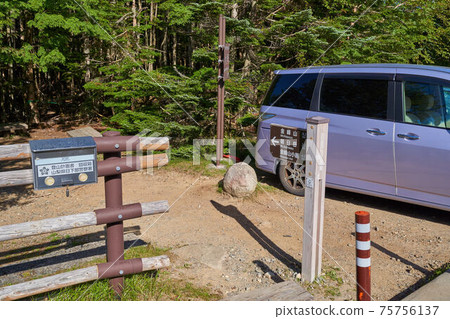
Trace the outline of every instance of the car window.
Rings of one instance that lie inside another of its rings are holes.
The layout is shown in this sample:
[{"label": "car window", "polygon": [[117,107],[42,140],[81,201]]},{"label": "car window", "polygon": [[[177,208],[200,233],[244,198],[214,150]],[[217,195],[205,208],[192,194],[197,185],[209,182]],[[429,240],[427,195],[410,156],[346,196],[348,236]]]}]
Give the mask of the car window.
[{"label": "car window", "polygon": [[263,103],[265,105],[287,108],[300,109],[308,110],[310,106],[318,74],[286,74],[284,75],[278,75],[273,81]]},{"label": "car window", "polygon": [[443,89],[444,96],[444,100],[446,105],[446,115],[445,119],[446,124],[446,128],[450,129],[450,86],[444,86]]},{"label": "car window", "polygon": [[331,78],[324,77],[322,86],[320,104],[320,111],[325,112],[359,116],[380,119],[387,119],[388,80],[363,79],[339,78],[333,77]]},{"label": "car window", "polygon": [[450,87],[436,83],[405,81],[403,85],[403,93],[404,97],[403,102],[403,106],[404,122],[435,127],[450,127],[450,119],[448,115],[450,108]]}]

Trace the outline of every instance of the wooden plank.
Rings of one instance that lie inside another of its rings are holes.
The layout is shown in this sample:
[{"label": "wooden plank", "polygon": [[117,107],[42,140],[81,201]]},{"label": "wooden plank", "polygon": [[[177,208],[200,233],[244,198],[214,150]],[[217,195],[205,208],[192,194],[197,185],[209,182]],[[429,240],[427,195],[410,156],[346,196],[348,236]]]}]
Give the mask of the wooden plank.
[{"label": "wooden plank", "polygon": [[0,131],[4,131],[8,132],[8,131],[13,133],[17,130],[18,131],[28,130],[28,125],[24,123],[9,123],[11,124],[6,124],[0,125]]},{"label": "wooden plank", "polygon": [[167,212],[169,209],[169,205],[167,200],[161,200],[163,201],[159,201],[151,202],[141,203],[142,211],[142,215],[144,216]]},{"label": "wooden plank", "polygon": [[[21,238],[36,235],[61,231],[71,229],[89,226],[97,225],[97,219],[95,211],[83,213],[46,219],[37,221],[33,221],[17,224],[0,226],[0,242],[3,241]],[[167,212],[169,208],[168,202],[166,200],[153,202],[141,203],[142,211],[142,215],[144,216]]]},{"label": "wooden plank", "polygon": [[166,150],[170,147],[169,138],[167,137],[139,137],[140,142],[139,145],[139,149],[142,150]]},{"label": "wooden plank", "polygon": [[[96,280],[99,278],[98,270],[98,266],[92,266],[90,267],[51,276],[26,282],[10,286],[0,288],[0,300],[15,300],[46,292],[73,285]],[[142,271],[146,271],[164,268],[170,266],[170,258],[164,255],[161,256],[145,258],[141,258],[143,267]]]},{"label": "wooden plank", "polygon": [[[31,158],[31,153],[30,148],[28,143],[24,144],[0,145],[0,160],[13,160],[23,158]],[[139,137],[139,149],[137,149],[141,151],[160,150],[165,150],[169,149],[170,145],[168,137]],[[86,135],[78,135],[81,136],[88,136]],[[97,132],[100,136],[101,138],[101,134]]]},{"label": "wooden plank", "polygon": [[144,156],[140,156],[139,161],[140,159],[140,169],[145,169],[153,167],[160,167],[168,164],[169,160],[167,155],[168,154],[165,153],[161,154],[157,154]]},{"label": "wooden plank", "polygon": [[0,288],[0,300],[15,300],[42,293],[72,285],[79,284],[95,280],[98,278],[98,270],[97,266],[92,266],[90,267],[64,273],[43,278]]},{"label": "wooden plank", "polygon": [[309,301],[313,300],[313,296],[307,291],[297,283],[290,281],[286,281],[264,288],[258,289],[238,295],[230,297],[223,299],[225,301]]},{"label": "wooden plank", "polygon": [[302,281],[311,282],[321,274],[322,247],[325,185],[327,153],[328,127],[328,119],[320,117],[314,117],[307,120],[306,169],[306,180],[304,207],[303,243],[302,256]]},{"label": "wooden plank", "polygon": [[35,235],[49,233],[76,228],[94,225],[98,224],[95,212],[84,213],[47,219],[37,221],[33,221],[17,224],[0,226],[0,242],[13,239],[22,238]]},{"label": "wooden plank", "polygon": [[1,145],[0,148],[0,160],[13,160],[23,158],[30,158],[31,154],[30,147],[29,149],[29,144],[15,144],[13,145]]},{"label": "wooden plank", "polygon": [[67,131],[67,134],[71,137],[83,137],[87,136],[98,137],[102,137],[102,134],[96,130],[89,126],[85,126],[87,127],[84,127],[69,131]]},{"label": "wooden plank", "polygon": [[18,170],[14,171],[0,172],[0,187],[4,187],[17,186],[33,184],[33,174],[32,169],[27,169],[23,170]]},{"label": "wooden plank", "polygon": [[156,269],[165,268],[170,266],[170,260],[168,256],[164,255],[160,256],[159,256],[147,258],[142,258],[143,271],[147,271]]}]

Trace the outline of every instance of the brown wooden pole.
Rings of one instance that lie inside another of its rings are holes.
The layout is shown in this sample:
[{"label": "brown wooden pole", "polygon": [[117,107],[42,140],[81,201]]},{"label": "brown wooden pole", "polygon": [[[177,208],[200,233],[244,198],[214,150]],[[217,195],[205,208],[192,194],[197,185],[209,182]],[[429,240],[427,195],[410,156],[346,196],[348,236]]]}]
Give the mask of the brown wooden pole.
[{"label": "brown wooden pole", "polygon": [[219,42],[218,40],[219,48],[219,60],[223,60],[219,62],[218,85],[218,99],[217,122],[217,133],[216,156],[216,166],[219,166],[221,161],[223,157],[223,150],[224,128],[224,97],[225,93],[223,67],[224,64],[223,61],[224,60],[223,55],[225,48],[225,29],[226,27],[224,15],[220,15],[219,22]]},{"label": "brown wooden pole", "polygon": [[[114,262],[124,260],[124,248],[123,225],[123,221],[107,224],[106,229],[107,262]],[[123,203],[122,198],[122,180],[121,175],[119,172],[117,175],[105,176],[105,196],[106,208],[121,208]],[[118,277],[109,280],[111,286],[120,297],[123,289],[124,281],[124,277]],[[120,159],[121,155],[120,152],[104,153],[104,161]],[[103,134],[104,137],[120,136],[120,132],[108,131]]]}]

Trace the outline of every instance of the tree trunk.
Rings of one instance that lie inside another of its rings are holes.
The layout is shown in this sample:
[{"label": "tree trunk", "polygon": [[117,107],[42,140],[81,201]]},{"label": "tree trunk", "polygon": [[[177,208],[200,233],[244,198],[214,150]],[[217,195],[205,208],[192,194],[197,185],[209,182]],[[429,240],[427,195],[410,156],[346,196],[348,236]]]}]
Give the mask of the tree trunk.
[{"label": "tree trunk", "polygon": [[85,59],[86,71],[84,79],[86,83],[90,81],[91,77],[91,72],[90,63],[91,65],[90,58],[90,44],[89,37],[86,36],[84,39],[84,51]]},{"label": "tree trunk", "polygon": [[168,39],[168,27],[166,27],[164,31],[164,36],[161,44],[162,48],[162,66],[167,66],[168,44],[167,45]]},{"label": "tree trunk", "polygon": [[[231,18],[234,19],[238,19],[238,4],[236,3],[235,2],[232,6],[231,14]],[[235,54],[235,59],[233,60],[237,61],[239,58],[239,54],[238,50],[234,50]],[[230,71],[233,72],[235,71],[235,63],[231,64],[230,65]],[[235,40],[236,42],[236,39]]]},{"label": "tree trunk", "polygon": [[39,112],[36,99],[36,91],[34,75],[34,68],[32,63],[30,63],[27,68],[26,72],[27,86],[27,102],[29,105],[30,115],[30,119],[32,124],[38,124],[39,122]]},{"label": "tree trunk", "polygon": [[176,69],[177,61],[177,37],[176,32],[173,36],[173,40],[172,55],[172,64]]}]

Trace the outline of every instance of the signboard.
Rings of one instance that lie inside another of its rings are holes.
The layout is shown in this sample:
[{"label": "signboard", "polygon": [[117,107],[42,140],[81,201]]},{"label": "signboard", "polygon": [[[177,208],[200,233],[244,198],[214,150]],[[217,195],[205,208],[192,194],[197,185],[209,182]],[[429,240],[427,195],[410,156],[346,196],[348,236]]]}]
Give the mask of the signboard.
[{"label": "signboard", "polygon": [[98,179],[97,170],[97,156],[96,145],[92,137],[80,137],[76,138],[72,138],[30,141],[30,147],[32,158],[32,162],[34,182],[34,188],[38,190],[92,183],[96,183]]},{"label": "signboard", "polygon": [[271,124],[270,133],[270,151],[273,156],[280,159],[288,161],[296,162],[300,161],[300,153],[303,144],[306,140],[306,130],[293,127],[279,125],[275,124]]},{"label": "signboard", "polygon": [[223,65],[223,80],[226,80],[230,78],[229,73],[229,64],[230,59],[229,58],[230,48],[230,44],[225,44],[224,48]]}]

